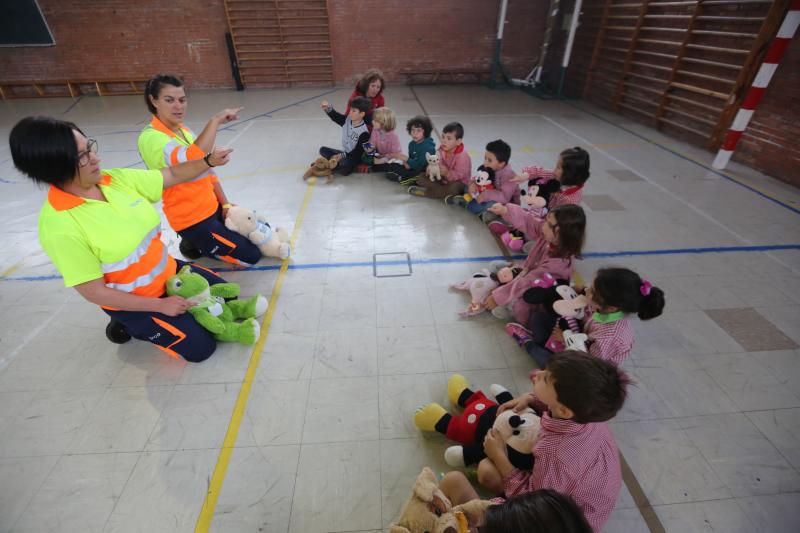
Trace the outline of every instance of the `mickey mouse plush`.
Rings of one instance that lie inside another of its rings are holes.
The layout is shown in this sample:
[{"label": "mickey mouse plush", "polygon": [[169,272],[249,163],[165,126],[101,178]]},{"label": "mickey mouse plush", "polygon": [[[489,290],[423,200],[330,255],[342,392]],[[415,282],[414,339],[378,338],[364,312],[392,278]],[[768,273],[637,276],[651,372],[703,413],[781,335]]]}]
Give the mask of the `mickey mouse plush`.
[{"label": "mickey mouse plush", "polygon": [[[531,210],[535,209],[540,210],[540,215],[544,217],[551,194],[560,190],[561,183],[555,179],[542,182],[541,180],[530,180],[520,185],[520,206],[526,210]],[[499,237],[509,250],[516,252],[522,250],[524,245],[524,236],[522,232],[516,229],[510,229]]]},{"label": "mickey mouse plush", "polygon": [[533,463],[532,449],[540,428],[540,419],[531,408],[520,412],[507,410],[497,416],[498,405],[514,399],[511,393],[501,385],[491,385],[490,391],[497,401],[490,400],[482,391],[473,391],[469,388],[470,384],[464,376],[455,373],[448,381],[448,394],[451,404],[461,406],[464,410],[460,416],[448,413],[443,407],[436,403],[427,404],[416,411],[414,418],[415,425],[424,431],[436,431],[462,444],[458,446],[451,446],[445,452],[445,461],[452,466],[462,466],[476,464],[486,456],[483,446],[484,439],[490,428],[496,429],[505,441],[509,459],[516,468],[532,471]]},{"label": "mickey mouse plush", "polygon": [[523,293],[524,301],[531,304],[542,304],[547,311],[556,317],[556,328],[543,346],[555,354],[568,348],[586,351],[585,341],[587,336],[581,332],[579,321],[584,319],[584,308],[589,304],[586,296],[577,294],[567,280],[557,279],[547,273],[543,277],[534,280],[532,288]]},{"label": "mickey mouse plush", "polygon": [[478,189],[475,195],[468,193],[464,194],[464,199],[469,202],[476,198],[482,193],[488,190],[494,190],[494,181],[495,175],[493,169],[480,165],[477,170],[475,176],[472,177],[472,181],[477,185]]}]

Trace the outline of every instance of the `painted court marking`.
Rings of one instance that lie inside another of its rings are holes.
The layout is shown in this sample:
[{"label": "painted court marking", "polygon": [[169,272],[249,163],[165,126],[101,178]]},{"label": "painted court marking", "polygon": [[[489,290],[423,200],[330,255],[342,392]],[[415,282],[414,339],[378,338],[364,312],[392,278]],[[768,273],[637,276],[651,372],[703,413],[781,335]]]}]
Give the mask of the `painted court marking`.
[{"label": "painted court marking", "polygon": [[[214,471],[210,480],[206,496],[195,527],[195,532],[207,532],[212,522],[217,502],[222,489],[225,478],[248,402],[251,389],[269,331],[289,264],[288,258],[281,262],[280,270],[271,295],[268,310],[262,322],[260,336],[253,349],[247,369],[234,408],[232,415]],[[301,225],[315,185],[315,180],[309,180],[299,212],[296,219],[290,242],[294,249]]]}]

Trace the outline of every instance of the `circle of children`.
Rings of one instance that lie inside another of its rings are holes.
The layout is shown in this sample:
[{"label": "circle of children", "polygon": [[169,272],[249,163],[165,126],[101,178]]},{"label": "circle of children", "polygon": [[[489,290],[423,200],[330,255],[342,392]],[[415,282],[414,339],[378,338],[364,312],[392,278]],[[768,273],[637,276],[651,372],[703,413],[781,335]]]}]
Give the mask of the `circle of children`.
[{"label": "circle of children", "polygon": [[[326,114],[342,128],[342,150],[322,146],[319,152],[335,173],[380,172],[415,196],[438,199],[480,217],[511,251],[528,254],[521,266],[499,262],[452,287],[469,292],[470,301],[462,317],[488,312],[507,322],[505,330],[534,360],[540,369],[531,372],[532,391],[515,398],[500,385],[492,385],[489,395],[473,390],[461,374],[448,378],[448,400],[462,414],[451,414],[436,402],[423,406],[412,415],[417,428],[443,434],[460,445],[449,447],[444,458],[451,466],[477,465],[478,484],[498,498],[483,502],[461,471],[448,472],[438,486],[429,469],[423,472],[396,526],[397,531],[422,531],[449,521],[484,524],[480,531],[516,531],[512,524],[525,524],[525,531],[538,531],[537,524],[563,524],[557,531],[601,530],[615,506],[621,487],[620,458],[608,423],[624,404],[629,379],[620,368],[635,344],[631,315],[647,321],[663,313],[664,292],[630,269],[618,267],[601,268],[587,287],[572,286],[570,281],[585,241],[586,217],[580,203],[589,174],[590,155],[580,147],[563,149],[553,170],[528,165],[518,175],[510,165],[511,147],[501,139],[487,143],[482,163],[473,174],[471,160],[463,144],[464,128],[456,121],[444,126],[437,151],[432,135],[433,125],[427,116],[414,116],[405,125],[411,138],[407,154],[402,152],[394,111],[385,106],[382,73],[372,69],[359,81],[342,115],[325,100],[321,105]],[[540,501],[548,491],[574,501],[582,514],[574,527],[566,527],[571,507],[562,503],[548,506]],[[432,483],[432,490],[418,490]],[[496,522],[497,530],[485,527]]]}]

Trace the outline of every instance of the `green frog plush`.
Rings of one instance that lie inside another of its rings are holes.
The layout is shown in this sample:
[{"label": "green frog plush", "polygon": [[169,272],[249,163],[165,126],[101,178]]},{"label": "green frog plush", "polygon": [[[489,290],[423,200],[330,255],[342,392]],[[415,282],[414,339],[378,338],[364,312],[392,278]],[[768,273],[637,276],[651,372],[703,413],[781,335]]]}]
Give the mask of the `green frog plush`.
[{"label": "green frog plush", "polygon": [[[167,294],[183,297],[191,303],[192,307],[188,310],[199,324],[211,332],[218,341],[237,342],[248,345],[254,344],[260,335],[260,325],[254,318],[264,314],[268,306],[268,301],[264,296],[257,294],[245,300],[224,300],[239,297],[240,288],[237,284],[225,282],[210,286],[207,280],[199,274],[193,272],[188,264],[176,274],[168,278],[166,284]],[[236,322],[236,319],[246,319],[242,322]]]}]

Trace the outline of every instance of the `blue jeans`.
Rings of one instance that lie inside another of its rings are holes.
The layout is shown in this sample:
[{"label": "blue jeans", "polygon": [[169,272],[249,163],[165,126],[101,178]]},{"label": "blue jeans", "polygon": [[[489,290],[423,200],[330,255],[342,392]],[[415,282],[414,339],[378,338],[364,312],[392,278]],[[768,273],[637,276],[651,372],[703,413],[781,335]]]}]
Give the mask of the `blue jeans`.
[{"label": "blue jeans", "polygon": [[479,215],[486,211],[491,206],[497,202],[491,201],[480,203],[473,199],[467,204],[466,208],[469,212],[474,214]]}]

